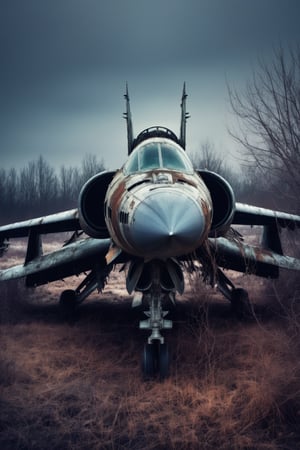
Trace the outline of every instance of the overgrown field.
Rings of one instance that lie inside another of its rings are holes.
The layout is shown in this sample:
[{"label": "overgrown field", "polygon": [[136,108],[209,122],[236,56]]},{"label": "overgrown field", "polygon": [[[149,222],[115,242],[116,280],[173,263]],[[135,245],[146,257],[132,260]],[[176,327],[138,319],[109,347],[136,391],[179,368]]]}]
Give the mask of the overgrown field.
[{"label": "overgrown field", "polygon": [[[131,309],[131,299],[123,288],[123,275],[113,271],[111,280],[100,297],[94,296],[83,305],[74,321],[67,323],[60,318],[57,301],[60,291],[72,286],[63,281],[27,292],[21,282],[11,282],[1,286],[0,305],[0,449],[170,449],[294,449],[300,446],[300,312],[298,304],[300,297],[299,284],[295,278],[283,272],[280,283],[272,284],[253,277],[236,277],[236,284],[247,288],[254,303],[256,319],[241,323],[232,313],[229,305],[219,294],[205,288],[197,279],[190,283],[183,298],[178,298],[177,309],[170,309],[170,318],[174,319],[174,330],[165,332],[172,354],[171,376],[165,381],[143,381],[140,371],[141,353],[147,335],[138,329],[139,320],[143,318],[142,309]],[[79,280],[75,278],[70,281],[77,284]]]}]

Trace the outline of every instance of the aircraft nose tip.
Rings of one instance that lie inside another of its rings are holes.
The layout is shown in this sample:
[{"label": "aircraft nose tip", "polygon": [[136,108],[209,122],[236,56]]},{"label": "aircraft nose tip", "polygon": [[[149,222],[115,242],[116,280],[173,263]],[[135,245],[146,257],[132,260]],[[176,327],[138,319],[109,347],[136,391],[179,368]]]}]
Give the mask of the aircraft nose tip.
[{"label": "aircraft nose tip", "polygon": [[131,239],[132,244],[141,255],[172,256],[177,256],[191,252],[201,243],[206,226],[206,219],[200,206],[194,199],[189,197],[178,191],[174,192],[165,190],[162,192],[153,192],[142,201],[136,208],[131,229]]}]

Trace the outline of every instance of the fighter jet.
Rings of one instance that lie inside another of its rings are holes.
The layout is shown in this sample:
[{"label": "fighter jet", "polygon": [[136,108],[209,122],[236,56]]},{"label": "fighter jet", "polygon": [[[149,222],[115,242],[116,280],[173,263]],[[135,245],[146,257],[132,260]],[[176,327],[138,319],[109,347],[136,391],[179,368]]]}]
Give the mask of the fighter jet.
[{"label": "fighter jet", "polygon": [[[261,208],[236,202],[233,190],[228,182],[219,174],[203,169],[195,170],[186,152],[186,123],[189,115],[186,111],[186,90],[184,85],[181,102],[181,120],[179,137],[170,129],[160,126],[155,126],[145,129],[134,138],[128,88],[125,93],[126,109],[124,115],[127,125],[128,158],[120,170],[101,172],[89,179],[82,187],[76,209],[7,225],[0,227],[0,255],[5,253],[12,238],[27,237],[27,250],[24,263],[1,271],[0,281],[24,277],[27,287],[38,286],[84,272],[84,278],[76,289],[63,291],[59,302],[64,312],[71,313],[95,290],[102,291],[112,270],[117,266],[124,268],[127,292],[133,296],[133,305],[140,303],[147,308],[144,320],[140,320],[140,329],[149,330],[149,336],[143,350],[142,361],[143,374],[147,377],[159,376],[163,379],[169,375],[170,355],[163,331],[172,328],[172,321],[164,307],[170,300],[174,302],[176,294],[184,294],[184,270],[199,271],[204,280],[221,291],[240,315],[251,314],[251,305],[246,291],[235,286],[222,269],[229,269],[265,277],[275,278],[279,276],[279,268],[300,270],[300,260],[283,254],[280,236],[281,228],[295,229],[300,226],[300,216]],[[42,235],[67,231],[74,234],[60,249],[43,255]],[[240,234],[233,225],[242,225],[261,225],[263,230],[260,246],[245,244]]]}]

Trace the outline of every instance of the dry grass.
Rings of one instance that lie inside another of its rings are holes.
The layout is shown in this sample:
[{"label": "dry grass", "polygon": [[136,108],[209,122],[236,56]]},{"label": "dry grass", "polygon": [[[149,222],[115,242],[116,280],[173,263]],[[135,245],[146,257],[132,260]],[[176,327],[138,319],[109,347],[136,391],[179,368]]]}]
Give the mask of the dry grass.
[{"label": "dry grass", "polygon": [[140,357],[145,336],[138,328],[141,311],[132,310],[130,300],[125,291],[120,289],[119,274],[113,273],[112,281],[103,293],[101,303],[93,299],[82,306],[79,317],[73,324],[63,323],[59,317],[54,300],[65,285],[61,282],[27,293],[20,283],[9,283],[1,293],[0,326],[1,347],[0,370],[0,449],[138,449],[295,449],[299,443],[300,395],[299,325],[300,315],[296,306],[297,294],[294,280],[288,279],[283,291],[289,295],[289,302],[277,285],[259,284],[256,278],[237,278],[236,282],[251,287],[257,318],[251,322],[239,323],[231,313],[229,305],[216,294],[195,282],[172,314],[175,323],[173,331],[165,333],[172,350],[172,365],[170,378],[164,382],[143,382],[140,375]]}]

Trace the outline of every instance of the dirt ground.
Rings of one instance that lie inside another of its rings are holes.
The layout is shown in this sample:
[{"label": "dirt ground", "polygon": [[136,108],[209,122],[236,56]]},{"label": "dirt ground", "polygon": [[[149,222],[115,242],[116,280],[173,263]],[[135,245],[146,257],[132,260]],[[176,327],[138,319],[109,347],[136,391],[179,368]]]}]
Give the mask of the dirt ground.
[{"label": "dirt ground", "polygon": [[[186,280],[187,287],[184,295],[177,298],[177,308],[168,305],[169,317],[174,321],[173,329],[164,332],[172,357],[170,377],[164,381],[155,380],[145,382],[141,375],[141,356],[147,333],[138,329],[139,321],[143,319],[143,308],[131,308],[131,298],[125,290],[124,274],[114,270],[102,294],[94,294],[80,308],[74,320],[67,322],[59,314],[58,301],[60,291],[77,286],[79,279],[75,277],[35,289],[25,290],[22,281],[2,284],[0,295],[0,449],[180,449],[294,449],[300,446],[300,313],[298,303],[300,297],[298,280],[283,272],[280,284],[252,277],[231,274],[235,283],[248,289],[255,308],[255,319],[242,322],[232,313],[229,303],[216,292],[202,284],[198,279]],[[19,248],[12,252],[11,261],[17,262],[20,257]]]}]

